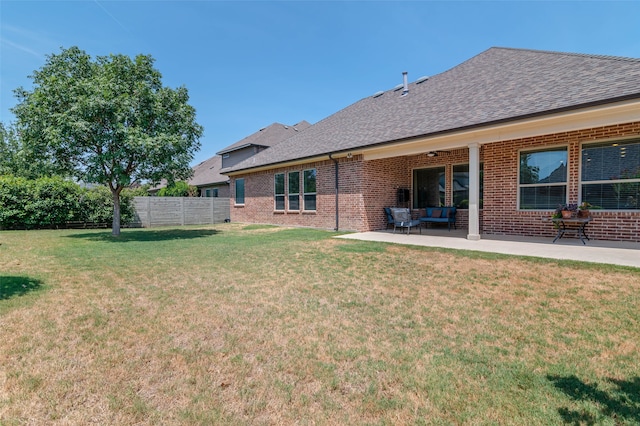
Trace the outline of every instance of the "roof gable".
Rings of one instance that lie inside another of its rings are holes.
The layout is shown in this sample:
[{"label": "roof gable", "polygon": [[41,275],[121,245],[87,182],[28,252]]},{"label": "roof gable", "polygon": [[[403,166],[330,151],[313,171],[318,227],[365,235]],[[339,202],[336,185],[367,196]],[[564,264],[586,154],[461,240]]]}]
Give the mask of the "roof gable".
[{"label": "roof gable", "polygon": [[260,130],[225,148],[217,153],[219,155],[225,154],[251,146],[270,147],[280,142],[293,136],[299,132],[308,128],[311,124],[304,120],[292,126],[279,123],[274,123]]},{"label": "roof gable", "polygon": [[200,186],[218,183],[223,183],[228,181],[228,177],[220,173],[222,166],[222,156],[216,155],[200,163],[193,168],[193,177],[187,181],[189,185]]},{"label": "roof gable", "polygon": [[426,80],[408,84],[408,94],[402,96],[403,91],[391,89],[363,99],[324,119],[300,133],[242,162],[226,171],[237,171],[375,145],[409,138],[436,134],[567,110],[629,98],[640,98],[640,59],[503,48],[491,48],[451,69]]}]

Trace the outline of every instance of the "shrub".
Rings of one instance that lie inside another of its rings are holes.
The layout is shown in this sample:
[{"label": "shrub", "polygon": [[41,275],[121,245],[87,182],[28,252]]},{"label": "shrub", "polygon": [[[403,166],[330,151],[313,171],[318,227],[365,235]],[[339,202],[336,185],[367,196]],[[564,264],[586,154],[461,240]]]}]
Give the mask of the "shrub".
[{"label": "shrub", "polygon": [[[105,187],[84,188],[77,184],[59,177],[49,177],[32,180],[8,175],[0,177],[0,229],[23,229],[65,227],[69,222],[76,221],[98,224],[110,224],[113,219],[113,204],[111,192]],[[133,205],[133,192],[125,189],[121,194],[121,224],[128,224],[134,219],[135,213]]]},{"label": "shrub", "polygon": [[59,177],[47,177],[34,180],[29,192],[29,201],[24,207],[26,211],[25,227],[29,228],[50,227],[55,227],[64,226],[66,222],[75,220],[81,210],[79,199],[80,198],[81,188],[73,182],[65,180]]},{"label": "shrub", "polygon": [[[112,195],[109,189],[103,186],[100,186],[84,190],[81,198],[82,214],[79,219],[87,223],[104,224],[110,224],[113,220],[113,200]],[[125,189],[120,196],[121,222],[123,225],[129,223],[133,220],[135,213],[133,202],[133,192]]]},{"label": "shrub", "polygon": [[170,185],[160,189],[157,195],[167,197],[194,197],[198,195],[197,187],[188,185],[185,181],[178,181]]},{"label": "shrub", "polygon": [[0,228],[9,229],[19,226],[25,222],[26,214],[24,207],[29,198],[29,181],[23,178],[8,175],[6,176],[0,176]]}]

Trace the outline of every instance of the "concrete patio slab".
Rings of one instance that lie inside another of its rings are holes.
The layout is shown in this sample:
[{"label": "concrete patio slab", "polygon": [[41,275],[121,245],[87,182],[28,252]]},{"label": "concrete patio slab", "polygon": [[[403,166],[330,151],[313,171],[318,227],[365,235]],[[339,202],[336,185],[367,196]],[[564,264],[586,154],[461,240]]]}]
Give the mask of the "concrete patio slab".
[{"label": "concrete patio slab", "polygon": [[433,247],[488,252],[524,256],[570,260],[627,266],[640,268],[640,243],[633,243],[591,240],[584,245],[578,239],[570,238],[564,238],[552,244],[552,238],[519,237],[499,235],[483,235],[480,240],[474,241],[466,239],[466,230],[451,231],[431,229],[423,230],[422,234],[414,233],[409,234],[395,233],[388,231],[378,231],[348,234],[339,236],[339,238]]}]

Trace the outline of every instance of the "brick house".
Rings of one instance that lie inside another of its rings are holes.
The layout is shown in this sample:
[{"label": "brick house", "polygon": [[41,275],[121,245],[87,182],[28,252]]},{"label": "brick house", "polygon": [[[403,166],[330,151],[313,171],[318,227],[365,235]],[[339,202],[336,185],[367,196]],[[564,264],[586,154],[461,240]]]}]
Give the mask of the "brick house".
[{"label": "brick house", "polygon": [[188,180],[188,184],[197,187],[201,197],[221,197],[226,198],[230,197],[229,182],[229,178],[221,173],[222,167],[222,156],[216,155],[200,163],[193,168],[193,174],[192,178]]},{"label": "brick house", "polygon": [[[276,123],[266,127],[222,150],[212,157],[193,167],[193,175],[187,182],[190,186],[196,186],[201,197],[221,197],[226,198],[230,197],[229,182],[229,177],[221,173],[223,167],[229,168],[266,149],[288,138],[309,127],[310,123],[304,120],[292,126]],[[153,194],[166,185],[166,181],[149,191]]]},{"label": "brick house", "polygon": [[222,157],[222,167],[227,169],[236,165],[268,148],[273,146],[293,136],[306,129],[311,125],[305,120],[293,125],[287,125],[279,123],[274,123],[233,144],[215,154]]},{"label": "brick house", "polygon": [[553,225],[543,220],[561,203],[590,202],[594,207],[588,233],[594,238],[640,242],[640,59],[501,48],[492,48],[443,73],[409,83],[405,72],[403,83],[390,90],[378,92],[351,105],[287,139],[223,169],[230,179],[232,203],[231,219],[238,222],[263,223],[358,231],[385,229],[387,223],[382,207],[399,206],[411,207],[416,216],[427,206],[450,205],[458,206],[458,226],[467,229],[468,239],[480,239],[482,234],[554,236]]}]

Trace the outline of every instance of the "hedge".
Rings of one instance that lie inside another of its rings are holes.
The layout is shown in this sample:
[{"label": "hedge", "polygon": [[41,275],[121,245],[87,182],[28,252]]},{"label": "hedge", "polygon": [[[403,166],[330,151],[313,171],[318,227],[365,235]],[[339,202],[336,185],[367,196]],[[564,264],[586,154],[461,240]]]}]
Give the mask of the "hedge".
[{"label": "hedge", "polygon": [[[78,224],[108,226],[113,222],[113,205],[111,192],[105,187],[85,188],[73,182],[57,177],[50,177],[31,180],[10,175],[0,176],[0,229],[29,229],[66,227],[73,223]],[[128,190],[121,193],[121,224],[131,223],[135,213],[132,201],[133,197]]]}]

